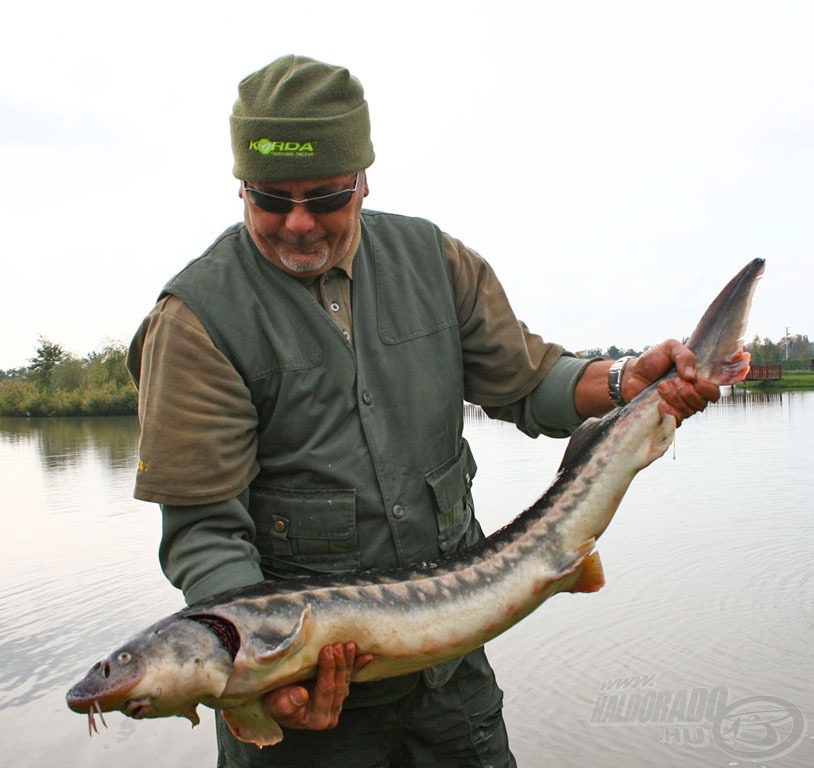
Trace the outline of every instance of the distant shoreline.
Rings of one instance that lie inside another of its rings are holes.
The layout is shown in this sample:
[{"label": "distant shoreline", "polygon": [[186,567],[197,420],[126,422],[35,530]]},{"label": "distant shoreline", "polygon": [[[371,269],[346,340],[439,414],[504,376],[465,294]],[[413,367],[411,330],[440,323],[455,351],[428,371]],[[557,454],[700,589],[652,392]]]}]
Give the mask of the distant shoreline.
[{"label": "distant shoreline", "polygon": [[[51,392],[50,396],[39,393],[39,397],[9,397],[9,387],[28,389],[28,395],[32,394],[29,382],[13,382],[5,381],[4,386],[6,397],[0,399],[0,417],[19,418],[137,416],[137,393],[133,387],[105,388],[100,390],[69,394],[61,391]],[[758,382],[745,382],[734,386],[737,391],[756,392],[782,392],[814,390],[814,371],[785,371],[781,380]]]},{"label": "distant shoreline", "polygon": [[110,384],[98,389],[85,388],[77,390],[66,390],[58,389],[47,391],[40,389],[28,381],[7,380],[0,382],[0,417],[24,417],[33,418],[56,417],[82,417],[133,416],[137,415],[138,395],[132,384],[118,386]]},{"label": "distant shoreline", "polygon": [[741,383],[735,386],[751,391],[764,392],[777,392],[801,390],[814,390],[814,371],[784,371],[781,379],[768,381],[753,381]]}]

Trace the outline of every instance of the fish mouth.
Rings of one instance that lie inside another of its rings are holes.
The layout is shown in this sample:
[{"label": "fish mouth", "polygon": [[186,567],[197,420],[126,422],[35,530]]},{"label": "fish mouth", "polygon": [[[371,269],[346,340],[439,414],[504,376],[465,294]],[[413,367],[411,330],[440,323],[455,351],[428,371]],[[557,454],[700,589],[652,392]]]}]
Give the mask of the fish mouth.
[{"label": "fish mouth", "polygon": [[[88,734],[92,737],[94,733],[99,734],[99,730],[96,721],[96,716],[98,716],[102,725],[106,728],[108,727],[104,717],[102,706],[97,699],[87,700],[73,699],[69,698],[68,703],[71,710],[88,715]],[[152,709],[153,700],[150,696],[126,701],[120,711],[130,717],[136,719],[148,717]]]},{"label": "fish mouth", "polygon": [[80,714],[86,714],[88,718],[88,734],[92,737],[94,733],[100,734],[96,721],[97,714],[103,726],[108,727],[103,714],[104,711],[99,701],[95,698],[82,697],[73,695],[73,690],[67,695],[67,704],[71,710]]},{"label": "fish mouth", "polygon": [[141,719],[149,716],[152,710],[154,701],[153,697],[146,696],[126,701],[121,710],[125,715],[134,719]]}]

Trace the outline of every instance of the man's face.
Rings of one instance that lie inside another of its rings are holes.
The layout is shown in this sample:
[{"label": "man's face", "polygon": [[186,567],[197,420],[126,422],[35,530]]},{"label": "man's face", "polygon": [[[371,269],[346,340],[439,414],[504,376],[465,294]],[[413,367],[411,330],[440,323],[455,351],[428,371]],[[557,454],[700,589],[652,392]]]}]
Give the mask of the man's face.
[{"label": "man's face", "polygon": [[240,195],[244,201],[244,213],[246,226],[255,244],[265,258],[286,273],[302,277],[314,277],[322,274],[341,261],[349,251],[359,224],[362,202],[369,192],[365,174],[362,170],[358,175],[357,188],[346,205],[331,213],[311,213],[303,203],[296,203],[288,213],[271,213],[251,200],[251,189],[280,197],[301,200],[328,195],[353,188],[356,174],[317,179],[264,183],[247,181],[241,186]]}]

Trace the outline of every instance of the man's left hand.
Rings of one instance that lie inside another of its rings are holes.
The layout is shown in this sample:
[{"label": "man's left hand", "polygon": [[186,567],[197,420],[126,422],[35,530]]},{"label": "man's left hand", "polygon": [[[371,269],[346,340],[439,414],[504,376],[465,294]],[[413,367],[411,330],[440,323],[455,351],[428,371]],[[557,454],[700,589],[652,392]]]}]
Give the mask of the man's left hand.
[{"label": "man's left hand", "polygon": [[687,347],[676,339],[669,339],[645,351],[641,356],[629,362],[625,369],[621,384],[621,392],[623,398],[627,403],[648,386],[662,377],[675,365],[678,376],[661,381],[657,389],[662,398],[660,409],[662,413],[674,416],[679,424],[684,419],[699,411],[703,411],[709,402],[716,402],[720,396],[720,390],[716,384],[697,375],[695,354]]}]

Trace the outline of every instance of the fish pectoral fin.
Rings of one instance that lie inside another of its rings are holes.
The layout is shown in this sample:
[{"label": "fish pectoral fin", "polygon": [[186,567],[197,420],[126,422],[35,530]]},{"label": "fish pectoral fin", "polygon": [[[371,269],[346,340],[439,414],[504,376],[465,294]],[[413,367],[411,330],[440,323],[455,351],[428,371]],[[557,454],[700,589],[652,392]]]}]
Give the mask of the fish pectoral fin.
[{"label": "fish pectoral fin", "polygon": [[289,635],[268,640],[256,635],[250,638],[246,643],[246,649],[247,655],[252,657],[256,663],[262,664],[274,661],[285,655],[297,653],[307,642],[310,625],[311,609],[310,603],[303,610],[296,624]]},{"label": "fish pectoral fin", "polygon": [[225,699],[236,696],[243,696],[276,687],[284,677],[297,669],[297,653],[307,645],[310,634],[311,605],[306,605],[291,632],[287,635],[265,636],[254,634],[244,639],[235,658],[231,674],[221,695]]},{"label": "fish pectoral fin", "polygon": [[191,722],[193,728],[200,723],[200,718],[197,712],[197,708],[194,704],[190,709],[178,713],[178,717],[183,717],[187,719]]},{"label": "fish pectoral fin", "polygon": [[221,715],[232,733],[238,740],[256,745],[261,748],[279,743],[283,738],[282,730],[278,723],[267,714],[263,706],[262,699],[258,699],[250,704],[237,708],[222,710]]}]

